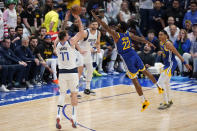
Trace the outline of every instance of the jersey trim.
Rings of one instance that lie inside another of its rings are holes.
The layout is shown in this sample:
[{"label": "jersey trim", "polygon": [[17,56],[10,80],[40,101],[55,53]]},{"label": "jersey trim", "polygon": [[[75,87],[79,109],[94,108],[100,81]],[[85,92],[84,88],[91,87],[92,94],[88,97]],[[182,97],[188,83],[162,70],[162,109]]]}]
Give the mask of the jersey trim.
[{"label": "jersey trim", "polygon": [[59,69],[59,73],[78,73],[78,72],[77,68],[72,68],[74,69]]},{"label": "jersey trim", "polygon": [[87,30],[86,29],[87,33],[87,37],[83,39],[85,40],[83,41],[86,41],[88,39],[89,35],[89,31]]}]

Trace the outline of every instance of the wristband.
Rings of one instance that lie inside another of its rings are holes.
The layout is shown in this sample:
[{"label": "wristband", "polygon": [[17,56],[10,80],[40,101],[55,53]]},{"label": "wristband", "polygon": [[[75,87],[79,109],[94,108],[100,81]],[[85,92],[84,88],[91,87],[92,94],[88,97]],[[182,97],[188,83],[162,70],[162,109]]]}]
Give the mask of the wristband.
[{"label": "wristband", "polygon": [[182,62],[185,66],[186,62],[185,61]]}]

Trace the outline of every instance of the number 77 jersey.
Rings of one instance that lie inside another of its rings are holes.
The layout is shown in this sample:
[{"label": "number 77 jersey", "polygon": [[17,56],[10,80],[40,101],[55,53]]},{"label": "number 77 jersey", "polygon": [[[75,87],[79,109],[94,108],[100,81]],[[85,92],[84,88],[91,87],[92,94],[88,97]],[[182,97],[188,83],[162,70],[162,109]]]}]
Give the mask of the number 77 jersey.
[{"label": "number 77 jersey", "polygon": [[68,42],[70,41],[67,41],[63,43],[60,42],[58,43],[56,48],[58,59],[58,63],[59,69],[72,69],[77,67],[76,63],[77,57],[75,48],[71,47],[70,43]]}]

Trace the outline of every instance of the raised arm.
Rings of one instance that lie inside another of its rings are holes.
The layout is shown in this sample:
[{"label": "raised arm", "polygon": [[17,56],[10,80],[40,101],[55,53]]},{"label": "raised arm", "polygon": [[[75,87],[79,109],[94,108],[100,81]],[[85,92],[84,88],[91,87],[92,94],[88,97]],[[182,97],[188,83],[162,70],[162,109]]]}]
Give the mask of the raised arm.
[{"label": "raised arm", "polygon": [[61,26],[61,30],[65,30],[66,26],[67,28],[67,23],[69,19],[70,15],[70,10],[68,10],[65,17],[64,21],[63,21]]},{"label": "raised arm", "polygon": [[85,36],[84,30],[80,17],[76,15],[72,15],[77,19],[78,23],[78,25],[79,31],[75,36],[70,39],[70,43],[73,45],[76,45],[78,41],[84,38]]},{"label": "raised arm", "polygon": [[92,10],[91,12],[93,16],[102,27],[113,37],[115,42],[117,42],[119,38],[118,33],[116,32],[112,29],[104,22],[97,16],[96,15]]},{"label": "raised arm", "polygon": [[178,57],[179,57],[179,58],[181,61],[185,66],[188,70],[192,70],[191,66],[187,64],[186,63],[183,58],[176,49],[171,42],[168,41],[166,44],[166,48],[170,50]]}]

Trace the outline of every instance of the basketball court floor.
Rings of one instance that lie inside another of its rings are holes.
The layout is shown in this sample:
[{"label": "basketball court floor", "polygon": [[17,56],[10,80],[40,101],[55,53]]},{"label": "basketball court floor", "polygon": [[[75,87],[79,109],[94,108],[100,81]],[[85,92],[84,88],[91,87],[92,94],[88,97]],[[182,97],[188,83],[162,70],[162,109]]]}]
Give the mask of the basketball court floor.
[{"label": "basketball court floor", "polygon": [[[94,77],[90,86],[97,92],[96,96],[87,96],[80,92],[83,98],[79,100],[77,116],[78,118],[78,125],[77,129],[73,129],[68,119],[71,115],[70,96],[68,93],[64,108],[64,114],[61,121],[62,125],[61,131],[197,131],[197,80],[186,79],[182,80],[175,79],[171,81],[171,96],[174,103],[172,107],[166,110],[159,110],[157,109],[162,100],[162,95],[159,95],[157,90],[149,80],[145,79],[141,79],[139,80],[143,88],[145,97],[150,101],[150,106],[143,112],[141,112],[141,102],[130,79],[126,78],[124,74],[114,76]],[[45,85],[41,87],[35,87],[31,89],[16,91],[14,91],[7,93],[0,92],[0,131],[58,131],[55,127],[55,122],[57,111],[58,89],[56,85],[50,84],[52,85]],[[80,90],[84,90],[84,84],[80,89]]]}]

